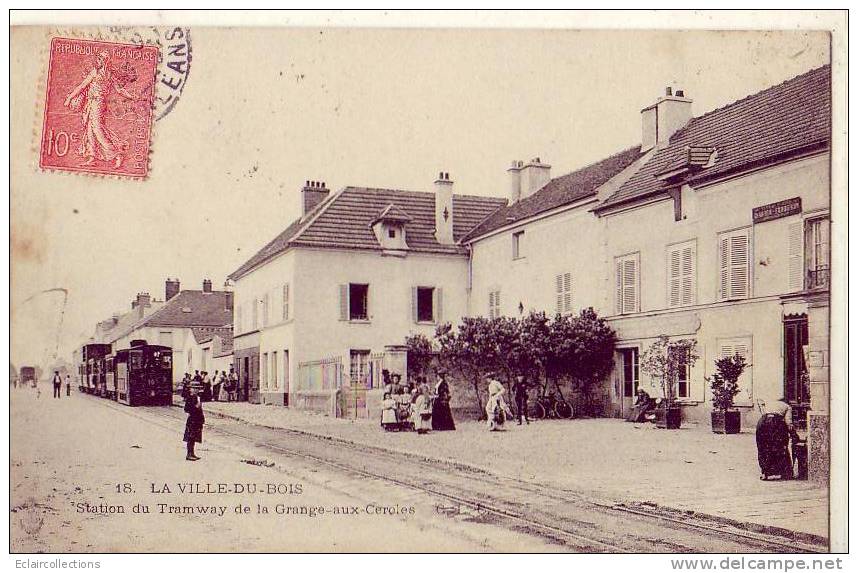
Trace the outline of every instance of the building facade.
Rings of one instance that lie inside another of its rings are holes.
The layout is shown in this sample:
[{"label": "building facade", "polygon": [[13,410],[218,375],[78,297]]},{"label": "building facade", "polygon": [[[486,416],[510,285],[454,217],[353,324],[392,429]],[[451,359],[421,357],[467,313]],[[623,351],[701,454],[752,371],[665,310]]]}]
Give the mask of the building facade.
[{"label": "building facade", "polygon": [[[465,233],[503,204],[503,200],[452,194],[453,183],[448,174],[439,174],[435,193],[347,187],[331,196],[323,184],[309,182],[302,191],[304,214],[232,275],[236,298],[234,351],[241,384],[246,384],[251,401],[287,405],[336,413],[346,408],[367,415],[377,397],[382,368],[405,374],[401,347],[407,335],[420,332],[432,337],[437,323],[455,321],[467,314],[468,251],[458,243]],[[345,387],[355,392],[353,403],[337,403],[336,390]]]},{"label": "building facade", "polygon": [[157,344],[170,347],[173,351],[173,382],[178,385],[186,371],[192,374],[202,359],[202,351],[197,341],[202,331],[219,331],[232,326],[233,300],[231,292],[213,290],[211,280],[203,280],[202,290],[182,290],[179,279],[167,279],[165,283],[165,301],[153,301],[148,293],[140,293],[132,304],[132,312],[114,315],[111,319],[98,323],[93,342],[110,343],[114,351],[129,348],[132,340],[143,340],[150,344]]},{"label": "building facade", "polygon": [[541,188],[528,188],[523,175],[536,164],[515,162],[510,170],[511,202],[465,237],[472,250],[470,314],[517,316],[531,310],[566,313],[592,307],[611,322],[619,336],[614,369],[600,396],[605,414],[621,416],[630,408],[638,387],[657,396],[660,392],[640,369],[640,354],[661,335],[696,340],[700,357],[680,378],[678,391],[686,419],[707,419],[712,401],[706,378],[713,373],[715,359],[740,352],[748,362],[736,401],[746,424],[754,424],[764,403],[784,397],[792,404],[799,424],[819,416],[819,424],[827,424],[828,311],[830,170],[829,166],[830,116],[829,68],[823,67],[698,117],[692,117],[691,101],[683,92],[669,93],[641,112],[641,145],[554,180],[543,176]]}]

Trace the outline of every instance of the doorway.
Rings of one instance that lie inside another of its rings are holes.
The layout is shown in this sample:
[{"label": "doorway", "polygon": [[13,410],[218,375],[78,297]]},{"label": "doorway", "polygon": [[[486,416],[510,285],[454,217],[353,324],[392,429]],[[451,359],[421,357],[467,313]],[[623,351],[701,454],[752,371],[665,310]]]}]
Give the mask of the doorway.
[{"label": "doorway", "polygon": [[784,318],[784,398],[792,407],[794,424],[801,428],[806,419],[806,413],[810,404],[809,381],[805,355],[808,343],[808,319],[806,314],[791,315]]},{"label": "doorway", "polygon": [[618,350],[620,357],[620,365],[621,416],[624,416],[632,409],[639,386],[639,351],[637,347],[631,348],[623,348]]}]

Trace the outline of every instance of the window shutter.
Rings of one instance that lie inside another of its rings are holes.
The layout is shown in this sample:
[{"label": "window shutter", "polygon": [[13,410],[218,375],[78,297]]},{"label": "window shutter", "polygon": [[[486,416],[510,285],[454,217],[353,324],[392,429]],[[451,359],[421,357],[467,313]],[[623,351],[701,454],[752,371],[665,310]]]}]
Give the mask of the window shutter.
[{"label": "window shutter", "polygon": [[803,267],[802,244],[802,222],[798,221],[789,224],[787,229],[788,235],[788,290],[791,292],[801,290],[803,286]]},{"label": "window shutter", "polygon": [[719,286],[719,298],[723,300],[729,298],[730,294],[729,287],[729,277],[730,273],[729,260],[729,238],[725,236],[719,239],[719,248],[718,252],[719,258],[719,271],[720,275]]},{"label": "window shutter", "polygon": [[235,310],[234,325],[234,331],[238,334],[243,333],[242,317],[243,319],[242,312],[242,307],[240,304],[236,306]]},{"label": "window shutter", "polygon": [[630,256],[623,260],[622,278],[623,282],[623,298],[622,303],[624,312],[636,312],[638,307],[637,278],[638,267],[636,256]]},{"label": "window shutter", "polygon": [[349,320],[349,284],[340,284],[339,287],[339,300],[340,316],[340,320],[344,321]]},{"label": "window shutter", "polygon": [[681,297],[682,283],[682,256],[681,249],[675,248],[669,252],[669,259],[668,264],[669,272],[668,285],[669,283],[668,304],[669,308],[682,305]]},{"label": "window shutter", "polygon": [[563,283],[564,295],[563,300],[564,312],[572,312],[572,280],[571,273],[565,273],[563,276]]},{"label": "window shutter", "polygon": [[555,314],[562,314],[563,310],[563,278],[562,274],[558,274],[555,278],[556,303],[555,310]]},{"label": "window shutter", "polygon": [[723,340],[719,342],[719,353],[721,358],[733,356],[737,354],[745,358],[746,366],[745,370],[740,377],[738,381],[740,392],[736,397],[736,403],[747,403],[748,400],[753,400],[752,371],[752,354],[751,339],[746,337]]},{"label": "window shutter", "polygon": [[623,259],[619,257],[616,261],[616,310],[617,314],[621,314],[624,312],[623,307]]},{"label": "window shutter", "polygon": [[289,306],[289,283],[283,285],[282,290],[282,320],[288,320],[290,311]]},{"label": "window shutter", "polygon": [[412,287],[411,292],[411,308],[412,322],[417,323],[419,322],[418,307],[418,287]]},{"label": "window shutter", "polygon": [[692,244],[683,248],[681,254],[681,280],[680,297],[682,305],[690,305],[695,303],[696,293],[696,246]]},{"label": "window shutter", "polygon": [[372,313],[373,309],[372,290],[371,286],[367,284],[366,305],[366,316],[367,320],[372,320],[373,316]]},{"label": "window shutter", "polygon": [[439,286],[434,289],[435,302],[434,309],[434,318],[436,323],[440,324],[443,320],[443,291]]},{"label": "window shutter", "polygon": [[729,255],[730,259],[730,298],[745,298],[749,296],[749,250],[748,237],[747,233],[742,233],[731,236],[729,247],[730,251]]},{"label": "window shutter", "polygon": [[270,294],[266,293],[263,297],[262,303],[263,307],[262,326],[264,327],[268,326],[269,322],[269,308]]}]

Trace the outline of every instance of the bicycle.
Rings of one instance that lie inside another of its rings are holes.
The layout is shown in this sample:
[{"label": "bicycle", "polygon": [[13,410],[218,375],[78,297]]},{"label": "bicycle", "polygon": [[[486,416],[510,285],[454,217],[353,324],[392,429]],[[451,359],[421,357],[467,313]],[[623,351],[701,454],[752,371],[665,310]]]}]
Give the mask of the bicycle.
[{"label": "bicycle", "polygon": [[[565,400],[559,388],[556,384],[557,392],[553,390],[546,393],[545,387],[542,388],[541,394],[532,405],[531,410],[530,417],[537,419],[555,418],[560,419],[570,419],[574,417],[575,413],[573,406]],[[560,395],[559,399],[556,394]]]}]

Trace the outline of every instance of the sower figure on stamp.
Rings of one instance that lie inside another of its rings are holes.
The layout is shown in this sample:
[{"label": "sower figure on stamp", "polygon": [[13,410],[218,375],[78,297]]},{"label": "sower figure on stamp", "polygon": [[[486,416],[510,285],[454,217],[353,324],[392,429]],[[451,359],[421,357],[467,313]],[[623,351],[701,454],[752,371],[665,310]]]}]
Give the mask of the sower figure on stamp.
[{"label": "sower figure on stamp", "polygon": [[53,385],[53,398],[61,398],[61,390],[62,380],[58,372],[59,371],[55,371],[52,381]]},{"label": "sower figure on stamp", "polygon": [[109,64],[110,53],[105,50],[97,54],[94,66],[83,80],[66,97],[64,105],[75,110],[83,110],[83,118],[84,132],[79,154],[85,158],[83,166],[92,165],[96,159],[104,161],[112,161],[116,169],[122,164],[124,152],[128,150],[128,142],[124,141],[107,127],[109,97],[113,91],[132,102],[141,99],[126,90],[125,85],[136,80],[136,70],[126,63],[120,69],[113,69]]},{"label": "sower figure on stamp", "polygon": [[184,410],[188,415],[184,435],[184,440],[187,445],[187,451],[186,460],[191,461],[196,461],[200,459],[195,453],[195,443],[202,443],[202,432],[205,419],[202,407],[202,401],[198,393],[198,387],[192,384],[189,389],[189,394],[184,406]]}]

